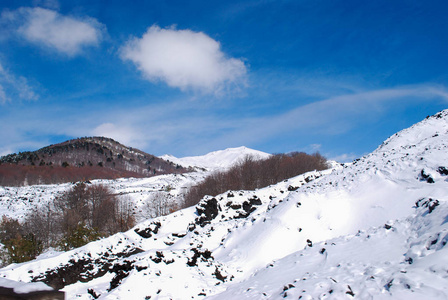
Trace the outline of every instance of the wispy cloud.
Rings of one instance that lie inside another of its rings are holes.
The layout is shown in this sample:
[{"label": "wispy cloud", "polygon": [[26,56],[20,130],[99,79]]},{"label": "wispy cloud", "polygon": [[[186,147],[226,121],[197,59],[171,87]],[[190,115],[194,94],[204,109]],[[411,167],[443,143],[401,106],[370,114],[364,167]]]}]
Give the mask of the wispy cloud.
[{"label": "wispy cloud", "polygon": [[49,9],[37,7],[31,8],[23,7],[13,11],[4,11],[1,16],[2,23],[7,24],[10,29],[13,30],[28,41],[41,47],[54,50],[67,56],[72,57],[82,53],[83,49],[90,46],[97,46],[101,42],[106,27],[100,23],[95,19],[87,17],[81,18],[62,15],[56,11]]},{"label": "wispy cloud", "polygon": [[[328,137],[345,137],[354,129],[363,128],[379,120],[384,120],[384,116],[393,111],[398,105],[406,107],[432,101],[439,104],[448,102],[448,95],[442,86],[411,86],[392,89],[385,89],[339,96],[300,106],[286,112],[260,117],[245,117],[240,115],[224,114],[216,110],[214,103],[205,103],[201,101],[188,101],[187,99],[144,106],[129,107],[125,110],[121,107],[113,106],[103,109],[100,115],[93,109],[80,109],[63,118],[53,118],[61,112],[71,108],[49,108],[37,116],[32,109],[20,110],[19,114],[4,116],[4,122],[10,124],[12,128],[9,132],[0,132],[0,140],[5,141],[5,145],[19,145],[24,140],[37,143],[41,146],[45,146],[47,141],[40,137],[45,136],[77,137],[92,135],[104,135],[130,146],[158,155],[169,153],[179,156],[203,154],[210,151],[244,145],[255,148],[268,144],[288,143],[289,147],[302,147],[289,150],[314,151],[318,150],[329,157],[345,163],[362,154],[343,149],[340,154],[336,149],[327,149],[325,141]],[[310,142],[309,136],[318,136],[314,141]],[[378,140],[379,145],[383,140]]]},{"label": "wispy cloud", "polygon": [[33,0],[33,6],[45,7],[46,8],[57,10],[60,8],[60,4],[58,0]]},{"label": "wispy cloud", "polygon": [[320,144],[312,144],[307,147],[313,152],[319,151],[321,149],[322,145]]},{"label": "wispy cloud", "polygon": [[153,82],[162,81],[172,87],[179,88],[184,91],[189,89],[196,90],[206,93],[218,93],[224,89],[227,84],[234,84],[243,80],[247,70],[243,60],[227,57],[222,51],[219,43],[204,33],[187,30],[178,30],[172,27],[163,29],[153,24],[141,38],[134,38],[121,48],[121,59],[132,61],[148,80]]},{"label": "wispy cloud", "polygon": [[353,153],[345,153],[335,156],[331,156],[327,159],[332,160],[341,163],[346,163],[354,161],[356,158],[360,158],[358,157],[360,156]]},{"label": "wispy cloud", "polygon": [[[299,140],[308,133],[322,137],[341,136],[360,126],[365,126],[370,122],[374,122],[398,105],[406,106],[419,103],[423,101],[448,101],[444,87],[430,86],[414,86],[357,93],[325,99],[317,102],[297,107],[287,112],[260,117],[246,117],[218,114],[211,108],[201,107],[202,103],[181,101],[157,106],[140,107],[123,113],[114,112],[107,116],[113,125],[102,125],[112,134],[113,129],[117,128],[117,138],[122,135],[125,140],[153,150],[157,152],[161,149],[175,149],[181,147],[183,152],[188,155],[243,145],[255,147],[267,142],[283,141],[286,136]],[[304,145],[302,150],[311,151],[329,151],[320,144]],[[339,158],[347,161],[354,157],[354,153],[349,156]]]},{"label": "wispy cloud", "polygon": [[12,73],[4,69],[0,63],[0,103],[5,104],[6,102],[10,102],[13,98],[23,100],[37,100],[39,97],[29,85],[27,79],[21,76],[16,76]]},{"label": "wispy cloud", "polygon": [[99,125],[89,132],[89,135],[96,136],[101,136],[108,137],[114,139],[122,144],[138,148],[144,148],[147,144],[147,138],[145,138],[144,132],[143,128],[139,128],[138,126],[131,126],[128,124],[114,123],[107,122],[109,123],[103,123]]},{"label": "wispy cloud", "polygon": [[203,147],[219,148],[231,141],[235,144],[247,145],[260,143],[274,139],[295,132],[297,137],[310,132],[318,135],[335,136],[346,133],[356,127],[371,121],[375,120],[387,111],[393,110],[396,105],[406,106],[426,101],[441,101],[448,102],[447,90],[443,87],[437,86],[415,86],[390,89],[385,89],[345,95],[314,102],[309,104],[297,107],[285,113],[268,116],[242,119],[233,121],[236,128],[204,143]]}]

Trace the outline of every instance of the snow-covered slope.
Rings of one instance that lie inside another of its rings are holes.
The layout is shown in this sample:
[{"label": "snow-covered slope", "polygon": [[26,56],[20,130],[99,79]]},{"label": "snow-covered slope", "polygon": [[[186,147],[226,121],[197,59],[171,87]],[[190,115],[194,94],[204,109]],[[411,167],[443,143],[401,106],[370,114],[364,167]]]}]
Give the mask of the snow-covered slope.
[{"label": "snow-covered slope", "polygon": [[255,158],[261,159],[268,158],[270,154],[242,146],[237,148],[230,148],[223,150],[215,151],[202,156],[193,156],[189,157],[177,158],[171,155],[164,155],[159,158],[163,159],[185,167],[201,168],[209,170],[224,169],[228,168],[232,166],[239,161],[247,156],[251,156]]},{"label": "snow-covered slope", "polygon": [[[307,243],[298,237],[293,239],[297,243],[302,243],[303,249],[289,254],[269,264],[244,281],[229,287],[227,291],[210,299],[278,299],[282,298],[301,299],[339,299],[346,298],[369,299],[448,299],[448,249],[446,245],[448,241],[448,111],[444,111],[396,134],[384,142],[377,150],[349,166],[321,179],[317,185],[307,186],[303,192],[291,194],[277,218],[288,224],[289,229],[304,223],[301,232],[307,235]],[[293,208],[300,203],[300,208]]]},{"label": "snow-covered slope", "polygon": [[214,197],[207,196],[195,207],[141,223],[134,229],[54,257],[40,259],[26,264],[12,265],[0,270],[0,276],[15,280],[43,282],[66,291],[69,299],[220,299],[446,299],[448,295],[448,155],[448,109],[390,137],[372,153],[351,164],[332,170],[305,174],[256,191],[230,191]]},{"label": "snow-covered slope", "polygon": [[[149,197],[155,192],[160,192],[169,194],[173,201],[180,200],[176,197],[183,193],[187,188],[200,182],[212,171],[220,169],[225,169],[231,166],[248,155],[258,158],[264,158],[269,156],[269,154],[244,147],[239,147],[213,152],[203,156],[195,157],[190,157],[178,159],[173,157],[166,156],[161,159],[167,159],[176,164],[181,164],[195,168],[196,172],[185,173],[181,174],[172,174],[155,176],[148,178],[123,178],[112,180],[102,179],[90,181],[94,184],[101,184],[107,186],[116,194],[132,202],[132,206],[136,217],[139,222],[147,219],[148,212],[144,210]],[[4,215],[15,219],[22,220],[29,211],[44,206],[53,201],[55,197],[66,191],[72,187],[74,183],[67,183],[63,184],[35,185],[16,187],[7,187],[0,186],[0,216]]]},{"label": "snow-covered slope", "polygon": [[[196,184],[201,181],[207,176],[207,172],[190,172],[192,173],[162,175],[146,178],[123,178],[110,180],[106,179],[91,180],[92,184],[100,184],[107,187],[123,201],[129,201],[137,221],[140,222],[147,219],[152,212],[148,210],[147,203],[150,198],[155,192],[167,194],[174,201],[181,201],[179,195],[185,192],[188,187]],[[74,183],[65,183],[63,184],[37,185],[18,187],[4,187],[0,186],[0,216],[5,216],[22,221],[29,212],[37,208],[44,207],[53,202],[55,198],[73,187]]]}]

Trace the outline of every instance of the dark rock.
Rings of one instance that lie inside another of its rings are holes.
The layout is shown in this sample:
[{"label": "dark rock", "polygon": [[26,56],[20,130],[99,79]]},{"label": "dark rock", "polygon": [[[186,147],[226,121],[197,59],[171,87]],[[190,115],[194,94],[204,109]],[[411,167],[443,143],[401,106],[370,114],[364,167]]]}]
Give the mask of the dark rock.
[{"label": "dark rock", "polygon": [[173,237],[182,238],[186,236],[186,233],[172,233],[172,235]]},{"label": "dark rock", "polygon": [[235,210],[242,208],[242,205],[240,204],[234,204],[230,205],[230,209],[231,208]]},{"label": "dark rock", "polygon": [[219,280],[223,282],[224,282],[227,277],[228,276],[223,276],[219,270],[218,267],[215,267],[215,272],[211,274],[213,275]]},{"label": "dark rock", "polygon": [[190,260],[187,263],[188,266],[192,267],[197,265],[197,263],[198,259],[202,257],[203,259],[204,260],[213,259],[213,258],[210,251],[208,250],[200,251],[200,250],[196,248],[192,248],[191,250],[194,253]]},{"label": "dark rock", "polygon": [[143,250],[139,248],[129,248],[127,251],[114,254],[112,258],[104,256],[95,260],[91,258],[83,258],[76,261],[72,259],[64,265],[59,266],[54,269],[47,270],[44,274],[40,274],[32,278],[31,282],[43,282],[57,290],[61,289],[66,286],[78,282],[88,282],[104,275],[109,271],[112,265],[110,262],[114,259],[120,258],[124,258],[143,252]]},{"label": "dark rock", "polygon": [[419,176],[421,182],[422,181],[426,181],[428,183],[435,183],[434,179],[432,178],[430,174],[426,174],[425,170],[423,169],[422,169]]},{"label": "dark rock", "polygon": [[210,223],[210,221],[214,219],[218,214],[220,209],[218,202],[216,198],[213,198],[202,201],[197,205],[196,210],[199,217],[196,220],[196,224],[200,225],[202,227]]},{"label": "dark rock", "polygon": [[161,223],[157,221],[156,222],[152,222],[147,228],[142,229],[136,228],[134,231],[139,235],[144,238],[148,238],[152,237],[153,234],[157,234],[160,227],[161,227]]},{"label": "dark rock", "polygon": [[441,175],[446,175],[444,176],[448,175],[448,169],[446,167],[440,166],[437,170]]},{"label": "dark rock", "polygon": [[350,286],[351,285],[347,285],[348,289],[349,290],[345,293],[353,297],[355,296],[354,292],[353,291]]},{"label": "dark rock", "polygon": [[416,207],[424,207],[428,208],[428,213],[432,213],[432,210],[433,212],[438,205],[439,207],[439,201],[435,199],[429,198],[420,198],[415,204]]},{"label": "dark rock", "polygon": [[100,294],[99,296],[93,289],[89,289],[87,290],[88,294],[89,294],[95,299],[99,298]]},{"label": "dark rock", "polygon": [[121,281],[129,275],[129,273],[133,268],[133,262],[129,261],[124,261],[124,263],[122,264],[115,264],[110,271],[116,274],[110,283],[110,288],[109,286],[108,291],[110,291],[114,289],[120,285]]}]

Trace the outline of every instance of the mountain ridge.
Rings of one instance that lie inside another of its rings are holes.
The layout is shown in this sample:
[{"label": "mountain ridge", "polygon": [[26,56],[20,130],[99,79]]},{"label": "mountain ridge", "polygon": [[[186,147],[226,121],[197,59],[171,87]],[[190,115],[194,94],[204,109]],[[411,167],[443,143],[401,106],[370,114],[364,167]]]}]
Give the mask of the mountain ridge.
[{"label": "mountain ridge", "polygon": [[47,146],[34,151],[21,152],[0,157],[0,185],[10,185],[12,177],[17,185],[25,184],[57,183],[84,180],[101,179],[110,179],[122,177],[146,177],[163,174],[187,172],[186,169],[135,148],[125,146],[112,139],[103,137],[85,137],[65,141],[61,143]]}]

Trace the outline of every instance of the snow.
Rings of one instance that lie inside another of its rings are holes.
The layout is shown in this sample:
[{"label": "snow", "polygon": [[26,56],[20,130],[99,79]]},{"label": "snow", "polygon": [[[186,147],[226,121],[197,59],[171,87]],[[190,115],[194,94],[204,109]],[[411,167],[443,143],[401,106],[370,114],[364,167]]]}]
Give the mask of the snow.
[{"label": "snow", "polygon": [[214,151],[202,156],[193,156],[189,157],[177,158],[171,155],[164,155],[159,158],[167,160],[184,167],[188,167],[204,169],[209,170],[220,170],[229,168],[234,165],[247,156],[251,156],[257,159],[263,159],[268,158],[270,154],[242,146],[242,147],[233,148],[229,148],[224,150]]},{"label": "snow", "polygon": [[[220,195],[206,196],[197,206],[179,211],[167,216],[146,220],[130,230],[65,253],[43,256],[32,262],[8,266],[0,270],[0,276],[17,281],[45,280],[47,275],[70,269],[70,277],[63,288],[69,299],[92,299],[92,291],[100,299],[280,299],[448,299],[448,175],[444,168],[448,168],[448,109],[392,136],[373,152],[350,164],[333,164],[331,169],[320,172],[310,172],[255,191],[229,191]],[[180,184],[174,184],[171,177],[137,180],[117,181],[112,185],[119,191],[135,195],[173,184],[177,193],[182,186],[204,177],[204,173],[200,172],[188,179],[178,179]],[[3,188],[0,192],[12,198],[13,191]]]},{"label": "snow", "polygon": [[[137,221],[140,222],[146,219],[148,214],[145,205],[150,197],[155,192],[160,192],[171,195],[174,200],[178,201],[180,196],[189,186],[194,185],[203,180],[208,173],[206,172],[192,172],[194,173],[161,175],[147,178],[124,178],[113,180],[92,180],[91,184],[101,184],[111,189],[114,194],[127,201],[131,201],[132,205]],[[34,209],[44,208],[57,197],[72,187],[72,183],[56,185],[38,185],[19,187],[0,187],[0,216],[5,216],[23,221],[26,214]]]},{"label": "snow", "polygon": [[15,293],[21,294],[25,294],[33,292],[42,291],[52,291],[53,289],[45,284],[41,282],[37,282],[29,283],[19,282],[3,278],[0,278],[0,286],[3,287],[8,288],[12,288]]}]

